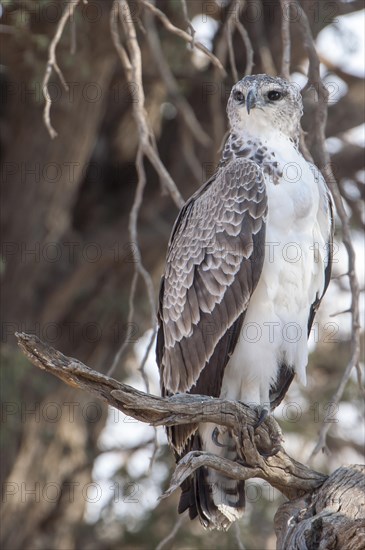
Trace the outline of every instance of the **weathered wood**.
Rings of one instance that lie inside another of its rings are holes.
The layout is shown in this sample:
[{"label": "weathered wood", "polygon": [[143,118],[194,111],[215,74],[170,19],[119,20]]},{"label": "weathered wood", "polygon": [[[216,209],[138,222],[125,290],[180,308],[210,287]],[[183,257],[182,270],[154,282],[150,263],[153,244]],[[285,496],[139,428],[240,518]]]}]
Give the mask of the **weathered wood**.
[{"label": "weathered wood", "polygon": [[338,469],[329,477],[313,470],[291,458],[282,447],[282,435],[276,420],[269,416],[259,427],[255,428],[260,413],[241,403],[199,395],[180,394],[166,399],[142,392],[92,370],[76,359],[68,357],[43,343],[35,336],[17,332],[19,346],[34,365],[56,376],[71,386],[87,391],[110,405],[139,420],[154,425],[170,425],[197,422],[211,422],[231,429],[241,457],[241,461],[233,462],[210,453],[192,451],[180,460],[171,479],[170,488],[159,498],[166,498],[180,486],[182,482],[198,468],[204,466],[215,469],[234,479],[245,480],[256,477],[264,479],[289,499],[277,511],[275,521],[278,550],[357,550],[364,547],[365,509],[365,481],[364,468],[360,466],[349,466]]},{"label": "weathered wood", "polygon": [[312,549],[321,550],[359,550],[365,547],[365,467],[358,464],[337,469],[324,483],[310,495],[300,499],[284,503],[278,510],[275,517],[275,528],[277,536],[277,549],[308,550]]},{"label": "weathered wood", "polygon": [[281,431],[275,419],[270,416],[256,429],[254,429],[258,419],[258,412],[241,403],[199,395],[178,395],[168,398],[162,398],[142,392],[92,370],[76,359],[67,357],[60,352],[46,345],[35,336],[17,333],[17,337],[20,346],[32,363],[54,375],[73,387],[85,390],[125,413],[141,421],[156,425],[172,425],[196,422],[210,422],[230,428],[233,432],[244,466],[217,457],[208,453],[189,453],[178,463],[168,494],[177,488],[187,476],[200,466],[205,465],[221,471],[227,475],[236,479],[245,479],[256,477],[264,479],[279,490],[290,500],[311,492],[325,481],[326,476],[309,468],[290,457],[283,448]]}]

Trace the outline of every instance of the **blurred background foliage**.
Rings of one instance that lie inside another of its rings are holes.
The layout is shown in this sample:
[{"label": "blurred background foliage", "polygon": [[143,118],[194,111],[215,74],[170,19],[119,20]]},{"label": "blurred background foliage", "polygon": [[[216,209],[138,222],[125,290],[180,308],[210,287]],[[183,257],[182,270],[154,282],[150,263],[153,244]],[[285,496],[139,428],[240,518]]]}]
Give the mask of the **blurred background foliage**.
[{"label": "blurred background foliage", "polygon": [[[16,348],[14,331],[34,333],[66,354],[74,356],[95,369],[106,373],[129,330],[129,345],[113,376],[144,389],[138,368],[150,337],[150,314],[145,286],[139,280],[132,328],[127,322],[131,282],[135,258],[135,243],[129,241],[128,222],[137,180],[135,161],[138,139],[132,115],[133,90],[128,86],[109,33],[110,0],[90,0],[79,4],[61,39],[56,54],[69,88],[66,92],[54,73],[50,81],[51,117],[59,136],[51,141],[43,122],[42,84],[50,44],[66,3],[52,0],[1,1],[0,125],[1,129],[2,341],[1,361],[3,430],[1,434],[2,518],[2,548],[77,549],[155,548],[176,525],[178,494],[157,503],[157,498],[167,486],[173,462],[162,430],[156,435],[159,444],[151,465],[155,435],[152,428],[132,422],[57,381],[33,368]],[[227,51],[226,24],[231,2],[187,0],[188,13],[200,39],[217,54],[228,71],[226,79],[183,41],[155,22],[163,52],[175,76],[180,94],[187,100],[209,138],[204,145],[191,133],[178,107],[178,96],[169,93],[159,71],[148,41],[148,28],[140,2],[129,1],[142,53],[146,107],[161,158],[186,200],[215,168],[226,127],[225,105],[233,80]],[[362,404],[355,373],[347,386],[340,407],[332,410],[329,404],[350,355],[350,315],[329,316],[350,306],[347,278],[337,277],[346,272],[346,256],[340,241],[341,229],[338,225],[335,274],[312,336],[308,387],[294,384],[276,415],[284,431],[287,450],[299,460],[307,462],[323,420],[334,421],[328,440],[329,455],[316,456],[313,466],[328,473],[345,462],[359,462],[363,451]],[[363,46],[360,29],[364,17],[363,2],[338,0],[331,2],[302,0],[320,53],[322,75],[330,92],[326,142],[352,224],[355,245],[359,258],[359,274],[363,277],[363,240],[364,154],[363,62],[352,63]],[[175,536],[163,548],[236,548],[275,549],[272,520],[282,496],[268,486],[254,479],[249,489],[247,514],[239,526],[225,534],[204,532],[197,522],[183,521]],[[157,291],[168,239],[177,210],[170,197],[162,193],[157,175],[146,160],[148,181],[139,215],[138,236],[143,259]],[[253,45],[254,72],[279,73],[281,61],[281,13],[278,1],[247,2],[241,18]],[[303,125],[314,158],[311,118],[316,97],[312,89],[305,89],[307,64],[304,48],[293,20],[291,75],[302,88],[305,110]],[[187,28],[180,0],[156,0],[156,4],[178,27]],[[248,56],[237,31],[232,38],[239,76],[243,77]],[[158,393],[158,376],[152,350],[146,365],[152,391]]]}]

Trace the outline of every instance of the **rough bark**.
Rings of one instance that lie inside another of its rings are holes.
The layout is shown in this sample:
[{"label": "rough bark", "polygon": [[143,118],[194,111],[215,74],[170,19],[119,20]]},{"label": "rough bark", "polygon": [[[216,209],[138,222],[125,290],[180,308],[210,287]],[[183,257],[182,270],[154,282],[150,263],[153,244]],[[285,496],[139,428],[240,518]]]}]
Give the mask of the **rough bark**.
[{"label": "rough bark", "polygon": [[275,517],[275,528],[277,536],[277,549],[308,550],[359,550],[364,547],[365,521],[365,467],[360,465],[352,465],[339,468],[317,489],[311,494],[303,498],[284,503],[278,510]]},{"label": "rough bark", "polygon": [[180,395],[169,398],[162,398],[142,392],[92,370],[76,359],[70,358],[46,345],[36,337],[22,333],[17,335],[19,346],[34,365],[56,376],[69,385],[82,389],[133,417],[154,426],[184,424],[192,421],[211,422],[228,427],[233,431],[241,459],[235,463],[212,454],[200,452],[190,452],[177,464],[170,486],[162,498],[169,496],[196,469],[202,466],[209,466],[235,479],[247,479],[258,477],[267,481],[289,499],[277,512],[275,521],[278,549],[294,548],[299,550],[330,549],[359,549],[364,524],[364,469],[360,466],[342,467],[328,477],[292,459],[283,448],[281,431],[275,420],[270,416],[256,429],[258,413],[241,403],[211,398],[206,396]]}]

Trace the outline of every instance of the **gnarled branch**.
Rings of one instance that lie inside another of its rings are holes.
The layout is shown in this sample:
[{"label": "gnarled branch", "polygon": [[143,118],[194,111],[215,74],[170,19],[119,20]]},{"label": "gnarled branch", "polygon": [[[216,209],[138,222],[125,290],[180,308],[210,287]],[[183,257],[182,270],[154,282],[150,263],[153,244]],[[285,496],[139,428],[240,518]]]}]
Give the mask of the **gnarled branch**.
[{"label": "gnarled branch", "polygon": [[359,466],[343,467],[337,470],[329,477],[313,470],[291,458],[283,449],[281,431],[275,420],[270,416],[255,430],[258,417],[258,412],[241,403],[199,395],[180,394],[167,398],[161,398],[135,389],[89,368],[76,359],[68,357],[43,343],[35,336],[17,332],[19,346],[34,365],[56,376],[73,387],[85,390],[132,417],[155,426],[162,425],[168,426],[194,422],[210,422],[231,428],[241,460],[234,462],[206,452],[191,451],[178,462],[169,489],[159,498],[165,498],[178,488],[187,477],[202,466],[212,468],[234,479],[245,480],[255,477],[264,479],[290,500],[279,507],[275,519],[278,549],[302,549],[323,548],[337,550],[354,550],[360,548],[365,521],[364,517],[365,485],[364,467]]},{"label": "gnarled branch", "polygon": [[200,395],[179,394],[168,398],[161,398],[135,389],[91,369],[76,359],[68,357],[40,341],[37,337],[17,332],[19,346],[34,365],[56,376],[71,386],[87,391],[103,401],[140,421],[156,426],[163,425],[168,426],[196,422],[210,422],[232,429],[243,463],[236,463],[208,453],[192,452],[186,455],[177,465],[168,494],[172,493],[197,467],[208,466],[222,472],[235,479],[248,479],[254,477],[260,477],[282,492],[287,498],[292,499],[311,492],[325,482],[326,476],[311,469],[291,458],[281,446],[282,436],[280,428],[274,418],[270,416],[255,430],[258,419],[258,412],[240,402],[231,401]]}]

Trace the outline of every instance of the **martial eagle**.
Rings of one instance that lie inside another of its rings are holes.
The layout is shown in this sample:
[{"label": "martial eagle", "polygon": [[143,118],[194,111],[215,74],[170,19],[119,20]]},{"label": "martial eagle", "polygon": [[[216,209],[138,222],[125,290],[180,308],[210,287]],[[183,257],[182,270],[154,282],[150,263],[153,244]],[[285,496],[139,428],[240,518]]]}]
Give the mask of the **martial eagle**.
[{"label": "martial eagle", "polygon": [[[175,223],[169,243],[164,274],[161,285],[158,318],[157,356],[163,396],[179,393],[204,394],[261,406],[263,411],[272,411],[282,400],[295,375],[305,385],[308,356],[307,338],[317,309],[329,283],[331,267],[332,211],[330,194],[318,169],[304,159],[299,150],[300,122],[302,114],[302,100],[298,88],[285,80],[264,75],[245,76],[234,86],[229,97],[227,109],[230,131],[216,172],[184,205]],[[244,482],[230,479],[212,470],[201,468],[183,484],[179,512],[188,509],[191,518],[198,516],[205,528],[225,530],[242,515],[245,503]],[[168,427],[168,439],[177,459],[193,449],[202,449],[235,461],[237,454],[230,432],[207,423]]]}]

